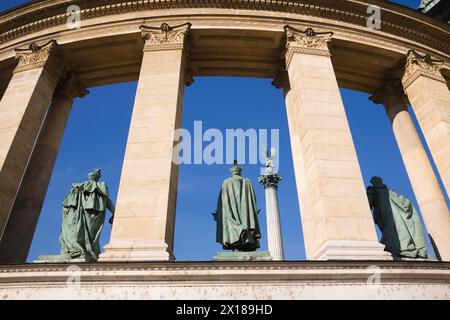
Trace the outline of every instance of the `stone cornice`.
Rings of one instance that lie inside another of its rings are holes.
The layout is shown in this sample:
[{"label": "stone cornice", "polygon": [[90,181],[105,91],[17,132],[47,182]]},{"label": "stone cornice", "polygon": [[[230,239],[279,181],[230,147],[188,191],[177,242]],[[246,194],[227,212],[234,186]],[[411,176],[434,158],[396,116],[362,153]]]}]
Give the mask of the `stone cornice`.
[{"label": "stone cornice", "polygon": [[0,287],[9,283],[27,283],[44,280],[48,282],[60,281],[65,284],[68,276],[73,273],[68,266],[76,266],[79,270],[84,283],[112,280],[116,282],[139,281],[143,282],[156,281],[209,281],[216,282],[219,275],[221,280],[246,281],[275,281],[290,280],[310,282],[321,282],[325,281],[334,282],[338,276],[341,282],[359,282],[364,284],[371,273],[370,267],[376,264],[383,279],[410,282],[425,282],[438,280],[444,282],[450,283],[450,263],[446,262],[416,261],[411,262],[375,261],[316,261],[302,262],[292,261],[278,262],[197,262],[147,263],[143,262],[125,263],[93,263],[71,264],[35,264],[11,266],[4,265],[0,267]]},{"label": "stone cornice", "polygon": [[288,25],[284,27],[286,34],[286,67],[289,68],[290,63],[295,53],[299,53],[304,54],[326,56],[331,56],[329,49],[329,45],[333,32],[315,32],[312,28],[308,28],[304,31],[296,29]]},{"label": "stone cornice", "polygon": [[[292,0],[282,0],[278,1],[268,0],[218,0],[214,1],[204,0],[145,0],[133,1],[111,0],[106,4],[101,0],[85,1],[79,1],[70,3],[75,4],[79,3],[82,8],[81,13],[81,19],[86,19],[146,10],[185,8],[225,8],[264,11],[275,11],[289,13],[294,13],[345,22],[360,26],[366,27],[367,15],[366,11],[369,1],[361,0],[357,1],[353,0],[335,2],[319,0],[311,0],[307,2]],[[450,46],[448,40],[449,27],[442,23],[403,7],[382,1],[370,1],[370,4],[379,5],[382,9],[382,31],[387,33],[413,40],[446,53],[450,52]],[[66,12],[67,2],[46,0],[41,6],[23,6],[16,15],[14,11],[3,14],[4,20],[0,15],[0,43],[12,40],[21,36],[66,23],[68,18]],[[29,17],[31,16],[44,17],[33,21]],[[7,20],[10,16],[15,18],[12,24]],[[10,25],[15,26],[10,29]]]},{"label": "stone cornice", "polygon": [[423,76],[441,82],[446,83],[445,79],[442,75],[440,70],[441,70],[444,61],[433,60],[430,55],[425,55],[423,56],[412,50],[408,52],[406,59],[406,63],[404,67],[404,74],[402,78],[403,86],[406,90],[418,77]]},{"label": "stone cornice", "polygon": [[41,68],[48,64],[52,64],[51,66],[52,72],[62,72],[64,67],[64,63],[61,50],[59,48],[55,40],[52,40],[42,45],[39,45],[35,43],[31,44],[28,49],[16,49],[16,59],[18,59],[18,63],[14,71],[15,73],[37,68]]},{"label": "stone cornice", "polygon": [[144,51],[178,50],[186,48],[186,40],[189,35],[191,25],[190,23],[186,23],[179,25],[173,27],[166,23],[163,23],[159,28],[155,27],[146,26],[142,25],[140,28],[142,32],[142,36],[145,40]]}]

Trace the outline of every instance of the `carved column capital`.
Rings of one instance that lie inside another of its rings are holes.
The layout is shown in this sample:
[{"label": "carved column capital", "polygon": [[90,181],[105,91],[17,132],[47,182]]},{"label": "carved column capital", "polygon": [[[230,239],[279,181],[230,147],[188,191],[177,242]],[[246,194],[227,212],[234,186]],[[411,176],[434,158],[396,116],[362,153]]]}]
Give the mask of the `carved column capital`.
[{"label": "carved column capital", "polygon": [[143,25],[139,28],[142,30],[142,36],[145,41],[144,51],[153,51],[185,49],[186,47],[186,39],[188,38],[190,31],[191,25],[189,22],[184,24],[178,25],[173,27],[166,23],[164,23],[159,27],[151,27]]},{"label": "carved column capital", "polygon": [[393,104],[405,104],[405,105],[409,104],[408,98],[405,93],[400,80],[396,79],[390,79],[385,82],[384,86],[380,88],[377,92],[372,95],[369,99],[376,104],[390,105]]},{"label": "carved column capital", "polygon": [[441,73],[441,66],[443,63],[443,61],[433,60],[429,54],[423,56],[419,54],[413,50],[410,50],[406,57],[406,62],[404,68],[404,73],[402,77],[402,82],[405,89],[409,87],[418,77],[423,76],[442,82],[447,83]]},{"label": "carved column capital", "polygon": [[391,79],[386,81],[385,85],[369,98],[373,102],[376,104],[382,104],[385,108],[386,113],[390,120],[393,121],[398,113],[403,111],[407,111],[409,102],[401,83],[400,79]]},{"label": "carved column capital", "polygon": [[285,60],[283,59],[282,59],[279,64],[278,69],[271,84],[276,88],[278,89],[282,89],[284,92],[284,94],[288,94],[287,93],[290,89],[289,75],[286,68]]},{"label": "carved column capital", "polygon": [[265,189],[268,188],[273,188],[277,189],[278,188],[278,184],[281,182],[282,178],[282,176],[275,174],[273,175],[263,175],[258,178],[259,183],[263,185]]},{"label": "carved column capital", "polygon": [[65,65],[63,54],[55,40],[51,40],[43,45],[39,45],[35,43],[30,44],[29,48],[25,49],[16,49],[16,59],[18,59],[18,63],[14,71],[15,73],[29,70],[31,69],[44,67],[48,63],[53,64],[48,69],[56,73],[60,73],[64,71]]},{"label": "carved column capital", "polygon": [[286,34],[286,66],[289,67],[291,61],[294,54],[297,53],[326,56],[331,56],[329,49],[329,44],[332,38],[333,32],[315,32],[312,28],[308,28],[304,31],[296,29],[288,25],[284,27]]},{"label": "carved column capital", "polygon": [[61,80],[56,89],[55,88],[54,98],[65,98],[71,100],[78,98],[83,98],[90,93],[77,79],[73,73],[69,73],[65,78]]}]

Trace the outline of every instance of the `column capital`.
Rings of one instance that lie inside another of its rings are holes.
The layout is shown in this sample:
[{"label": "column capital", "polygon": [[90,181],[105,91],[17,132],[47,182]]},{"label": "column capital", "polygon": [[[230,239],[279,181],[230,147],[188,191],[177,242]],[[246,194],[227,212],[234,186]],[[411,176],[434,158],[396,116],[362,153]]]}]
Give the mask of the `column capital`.
[{"label": "column capital", "polygon": [[279,181],[280,183],[282,179],[282,176],[275,174],[273,175],[261,175],[258,179],[259,183],[263,185],[265,189],[268,188],[272,187],[276,189],[278,188]]},{"label": "column capital", "polygon": [[51,70],[61,73],[64,69],[65,65],[63,54],[55,40],[51,40],[43,45],[39,45],[35,43],[30,44],[28,49],[16,49],[16,59],[18,59],[18,63],[14,71],[14,73],[25,71],[32,69],[44,67],[48,61],[53,64]]},{"label": "column capital", "polygon": [[54,98],[66,98],[70,100],[77,98],[83,98],[90,93],[78,80],[74,74],[70,73],[64,78],[60,81],[56,89],[55,88]]},{"label": "column capital", "polygon": [[395,117],[395,115],[402,111],[407,111],[409,102],[407,97],[404,91],[400,80],[396,79],[390,79],[386,81],[384,86],[371,96],[368,98],[374,103],[384,105],[386,113],[392,122]]},{"label": "column capital", "polygon": [[286,65],[284,59],[279,63],[279,65],[278,69],[275,74],[274,79],[271,84],[276,88],[278,89],[282,89],[283,90],[285,94],[290,90],[290,86],[289,77],[288,73],[286,69]]},{"label": "column capital", "polygon": [[418,77],[423,76],[445,83],[446,82],[440,71],[443,61],[437,60],[433,60],[429,54],[423,56],[419,54],[414,50],[410,50],[406,57],[406,62],[404,68],[404,73],[402,77],[402,82],[405,89],[409,87]]},{"label": "column capital", "polygon": [[373,103],[377,104],[381,104],[386,107],[390,107],[393,105],[408,105],[409,103],[408,99],[403,88],[400,80],[396,79],[390,79],[385,82],[384,86],[379,89],[371,96],[369,98]]},{"label": "column capital", "polygon": [[187,22],[173,27],[166,23],[162,23],[160,27],[153,27],[142,25],[140,28],[142,32],[142,36],[145,41],[144,51],[178,50],[185,49],[186,45],[186,40],[190,33],[191,23]]},{"label": "column capital", "polygon": [[291,61],[294,53],[300,53],[314,55],[327,56],[331,56],[329,49],[329,44],[333,35],[333,32],[317,32],[311,28],[308,28],[304,31],[294,28],[288,25],[287,24],[284,28],[286,35],[286,64],[288,68]]}]

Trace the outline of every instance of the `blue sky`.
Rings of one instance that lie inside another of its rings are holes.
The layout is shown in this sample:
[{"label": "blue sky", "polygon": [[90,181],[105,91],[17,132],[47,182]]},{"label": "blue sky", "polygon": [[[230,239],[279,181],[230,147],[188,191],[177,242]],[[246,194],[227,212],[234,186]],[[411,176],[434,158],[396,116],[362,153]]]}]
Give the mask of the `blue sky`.
[{"label": "blue sky", "polygon": [[[59,253],[58,239],[61,221],[61,203],[72,182],[85,180],[88,172],[100,166],[103,170],[103,179],[108,182],[112,200],[116,198],[137,82],[90,88],[90,96],[76,101],[72,110],[29,256],[29,262],[39,255]],[[191,131],[195,120],[202,120],[204,129],[217,128],[224,131],[228,128],[280,129],[280,173],[284,178],[279,187],[280,210],[286,256],[290,260],[304,260],[305,256],[292,160],[284,101],[282,92],[274,88],[268,79],[234,78],[201,78],[185,91],[183,111],[183,127]],[[182,165],[180,169],[175,238],[175,254],[178,260],[210,260],[221,248],[215,241],[215,225],[210,213],[215,210],[218,193],[223,180],[229,176],[228,165]],[[374,105],[368,100],[368,95],[348,90],[341,91],[366,186],[373,175],[382,176],[390,187],[410,198],[417,205],[388,120],[382,107]],[[256,183],[261,165],[246,165],[244,175],[253,181],[261,214],[260,218],[263,235],[262,249],[267,249],[264,198],[263,188]],[[111,228],[108,223],[104,229],[101,239],[102,246],[108,242]],[[20,1],[1,1],[0,11],[24,2]],[[398,2],[415,8],[420,1],[405,1]]]}]

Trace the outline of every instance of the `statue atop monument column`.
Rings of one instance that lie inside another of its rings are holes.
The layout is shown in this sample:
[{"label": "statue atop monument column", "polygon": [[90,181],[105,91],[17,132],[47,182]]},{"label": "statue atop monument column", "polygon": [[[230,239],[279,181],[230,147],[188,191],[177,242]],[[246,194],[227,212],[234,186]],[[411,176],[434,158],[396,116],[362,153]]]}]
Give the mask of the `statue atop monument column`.
[{"label": "statue atop monument column", "polygon": [[421,221],[417,212],[410,200],[390,189],[385,185],[380,177],[372,177],[370,181],[373,185],[366,188],[370,206],[373,211],[374,219],[382,233],[381,243],[385,245],[385,251],[389,252],[395,257],[418,258],[427,259],[427,251],[425,235]]},{"label": "statue atop monument column", "polygon": [[230,169],[231,173],[231,177],[226,179],[222,185],[218,200],[216,213],[213,214],[217,225],[216,241],[222,244],[224,250],[232,250],[236,252],[248,252],[255,251],[260,247],[259,240],[261,237],[258,219],[258,213],[255,193],[252,184],[250,180],[241,176],[243,168],[237,165],[237,161],[235,161],[234,166]]}]

